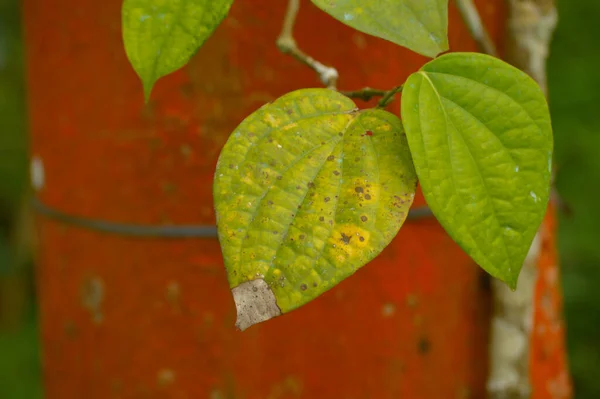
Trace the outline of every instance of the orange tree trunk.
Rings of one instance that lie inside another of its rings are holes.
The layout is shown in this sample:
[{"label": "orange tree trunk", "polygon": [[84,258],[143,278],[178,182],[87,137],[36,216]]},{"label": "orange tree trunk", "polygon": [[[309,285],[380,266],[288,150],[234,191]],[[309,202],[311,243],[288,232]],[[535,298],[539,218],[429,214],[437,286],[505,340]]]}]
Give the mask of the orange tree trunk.
[{"label": "orange tree trunk", "polygon": [[[46,397],[50,399],[113,398],[480,398],[484,396],[488,360],[487,346],[490,311],[489,281],[431,218],[408,222],[394,242],[373,262],[317,300],[292,313],[239,333],[234,328],[235,311],[216,238],[137,238],[75,226],[67,221],[40,216],[37,223],[40,244],[38,272]],[[293,89],[319,86],[313,72],[277,51],[275,44],[286,5],[282,0],[236,0],[228,18],[185,69],[160,81],[148,106],[144,105],[142,87],[126,59],[121,40],[120,17],[121,0],[26,0],[23,5],[26,30],[32,166],[37,195],[44,204],[71,215],[132,224],[214,224],[211,188],[216,158],[229,133],[242,119],[263,104]],[[301,46],[316,58],[339,68],[341,89],[357,89],[364,86],[390,88],[398,84],[427,60],[392,44],[348,29],[304,0],[295,34]],[[548,392],[548,381],[562,365],[561,348],[532,357],[535,371],[542,362],[549,373],[533,380],[535,393]],[[502,0],[478,2],[487,25],[496,40],[504,35]],[[450,31],[453,50],[475,50],[475,46],[453,8]],[[545,261],[553,264],[555,256],[551,246],[545,253]],[[554,398],[540,393],[537,398]]]}]

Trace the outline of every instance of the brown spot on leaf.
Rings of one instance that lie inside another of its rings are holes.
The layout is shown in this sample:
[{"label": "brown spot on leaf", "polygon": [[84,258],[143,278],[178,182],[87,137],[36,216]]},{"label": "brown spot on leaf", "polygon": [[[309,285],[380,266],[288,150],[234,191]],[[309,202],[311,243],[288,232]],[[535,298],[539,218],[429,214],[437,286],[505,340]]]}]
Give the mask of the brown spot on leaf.
[{"label": "brown spot on leaf", "polygon": [[371,198],[372,197],[368,194],[367,194],[363,197],[367,200],[370,200]]},{"label": "brown spot on leaf", "polygon": [[332,155],[331,155],[327,158],[328,161],[332,161],[336,158]]},{"label": "brown spot on leaf", "polygon": [[329,202],[330,201],[330,197],[325,197],[324,200],[325,202]]},{"label": "brown spot on leaf", "polygon": [[361,219],[362,222],[366,222],[368,219],[368,217],[364,215],[362,215],[360,219]]},{"label": "brown spot on leaf", "polygon": [[356,187],[355,190],[355,192],[359,193],[363,193],[364,191],[365,190],[361,187]]},{"label": "brown spot on leaf", "polygon": [[307,285],[305,284],[301,284],[300,288],[303,292],[304,291],[307,289]]},{"label": "brown spot on leaf", "polygon": [[341,233],[341,240],[344,244],[348,245],[350,243],[352,236],[349,236],[344,233]]},{"label": "brown spot on leaf", "polygon": [[339,176],[340,174],[340,172],[336,170],[336,171],[333,172],[334,175]]}]

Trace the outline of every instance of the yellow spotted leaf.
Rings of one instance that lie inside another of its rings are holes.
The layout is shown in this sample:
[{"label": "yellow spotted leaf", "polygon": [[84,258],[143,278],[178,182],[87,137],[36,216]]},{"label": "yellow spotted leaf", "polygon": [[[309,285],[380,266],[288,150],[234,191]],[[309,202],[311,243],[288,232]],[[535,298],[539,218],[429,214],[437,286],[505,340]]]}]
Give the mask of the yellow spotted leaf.
[{"label": "yellow spotted leaf", "polygon": [[248,117],[233,133],[221,153],[215,174],[214,195],[219,236],[228,276],[238,310],[238,327],[242,329],[294,309],[310,301],[337,284],[374,258],[390,243],[404,222],[414,197],[417,179],[400,119],[384,110],[374,109],[359,111],[351,100],[336,92],[326,89],[306,89],[290,93],[263,107]]}]

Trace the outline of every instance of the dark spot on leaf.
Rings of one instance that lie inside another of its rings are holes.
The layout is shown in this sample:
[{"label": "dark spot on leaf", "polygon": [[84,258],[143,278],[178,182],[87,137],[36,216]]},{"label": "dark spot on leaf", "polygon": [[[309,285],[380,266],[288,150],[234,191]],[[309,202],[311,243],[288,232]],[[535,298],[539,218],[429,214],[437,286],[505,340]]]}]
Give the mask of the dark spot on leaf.
[{"label": "dark spot on leaf", "polygon": [[341,240],[344,244],[348,245],[349,244],[352,237],[353,236],[348,236],[344,233],[341,233]]},{"label": "dark spot on leaf", "polygon": [[307,285],[305,284],[301,284],[300,288],[303,292],[304,291],[307,289]]},{"label": "dark spot on leaf", "polygon": [[365,134],[367,136],[373,136],[373,132],[369,130],[370,131],[366,131]]},{"label": "dark spot on leaf", "polygon": [[364,237],[360,236],[359,239],[360,242],[364,242],[365,241]]},{"label": "dark spot on leaf", "polygon": [[313,284],[313,287],[317,287],[317,283],[315,281]]},{"label": "dark spot on leaf", "polygon": [[329,202],[330,201],[330,197],[325,197],[324,200],[325,202]]},{"label": "dark spot on leaf", "polygon": [[431,349],[431,342],[425,337],[423,337],[419,340],[418,345],[418,350],[420,354],[427,354]]},{"label": "dark spot on leaf", "polygon": [[282,176],[277,176],[277,180],[281,180],[282,178]]},{"label": "dark spot on leaf", "polygon": [[300,235],[299,238],[300,240],[304,240],[305,239],[305,235]]},{"label": "dark spot on leaf", "polygon": [[298,190],[302,188],[300,186],[296,186],[296,190],[297,188]]},{"label": "dark spot on leaf", "polygon": [[311,189],[315,187],[314,183],[313,182],[309,182],[307,185],[308,188]]},{"label": "dark spot on leaf", "polygon": [[362,222],[366,222],[368,219],[368,217],[364,215],[362,215],[360,219],[361,219]]},{"label": "dark spot on leaf", "polygon": [[322,215],[320,218],[319,216],[319,221],[323,222],[324,221],[324,217]]},{"label": "dark spot on leaf", "polygon": [[293,111],[291,109],[287,109],[286,112],[288,115],[292,115]]},{"label": "dark spot on leaf", "polygon": [[339,132],[339,136],[342,137],[343,135],[343,133],[341,132]]},{"label": "dark spot on leaf", "polygon": [[355,190],[357,193],[363,193],[364,191],[362,187],[356,187]]},{"label": "dark spot on leaf", "polygon": [[336,158],[332,155],[331,155],[327,158],[328,161],[332,161]]},{"label": "dark spot on leaf", "polygon": [[367,194],[363,197],[367,200],[370,200],[371,198],[372,197],[368,194]]},{"label": "dark spot on leaf", "polygon": [[333,174],[337,176],[340,175],[340,172],[336,170],[336,171],[333,172]]}]

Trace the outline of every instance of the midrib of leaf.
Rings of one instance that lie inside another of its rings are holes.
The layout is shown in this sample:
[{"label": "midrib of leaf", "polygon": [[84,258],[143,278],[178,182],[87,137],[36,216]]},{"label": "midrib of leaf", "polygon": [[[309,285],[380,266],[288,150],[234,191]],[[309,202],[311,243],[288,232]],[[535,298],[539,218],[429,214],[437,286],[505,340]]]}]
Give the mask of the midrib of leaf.
[{"label": "midrib of leaf", "polygon": [[[285,124],[280,126],[272,126],[267,129],[258,139],[253,142],[250,142],[243,159],[241,161],[238,166],[238,170],[242,170],[246,165],[252,149],[257,146],[264,142],[270,135],[274,131],[279,129],[283,129],[295,123],[303,122],[308,120],[325,116],[336,116],[353,112],[354,111],[347,112],[334,111],[326,113],[318,114],[313,114],[296,119]],[[273,107],[276,108],[284,113],[286,112],[283,110],[277,106]],[[263,109],[264,114],[269,112],[268,108]],[[241,183],[239,181],[235,188],[239,189]],[[271,103],[270,106],[274,106]]]},{"label": "midrib of leaf", "polygon": [[[289,236],[289,232],[294,221],[293,219],[288,225],[285,231],[284,237],[282,239],[280,244],[278,245],[275,257],[276,259],[278,257],[285,241]],[[315,265],[321,257],[327,244],[327,242],[331,237],[332,231],[334,230],[334,226],[329,226],[327,238],[324,242],[324,244],[320,251],[318,256],[313,260]],[[334,217],[337,212],[337,208],[339,201],[339,193],[341,192],[341,188],[343,184],[343,168],[339,168],[341,169],[338,187],[337,192],[338,199],[336,200],[333,211]],[[312,182],[322,171],[325,165],[325,161],[315,174],[311,178]],[[341,141],[342,147],[340,154],[343,160],[344,153],[343,144],[343,137],[333,148],[331,154],[335,148]],[[272,259],[266,277],[270,277],[272,273],[273,268],[272,268],[274,259]],[[310,190],[306,190],[306,191],[300,203],[302,205],[304,204],[308,195]]]},{"label": "midrib of leaf", "polygon": [[[293,167],[302,161],[304,161],[309,154],[337,140],[339,141],[336,145],[344,139],[336,136],[324,144],[320,144],[306,151],[297,159],[285,168],[285,170],[280,173],[283,176]],[[275,184],[270,185],[258,199],[252,213],[253,219],[245,231],[249,232],[253,224],[257,209],[259,209],[264,199],[272,189],[276,186],[278,181],[276,180]],[[241,254],[245,248],[246,250],[248,240],[244,239],[238,252],[238,258],[242,263]],[[321,172],[325,164],[324,162],[312,177],[311,180]],[[285,236],[287,237],[290,228],[293,222],[293,218],[291,223],[286,227]],[[310,190],[307,189],[300,203],[303,203]],[[279,249],[286,238],[282,237],[280,242],[277,246]],[[333,145],[332,151],[336,148]],[[272,267],[272,260],[270,265]]]},{"label": "midrib of leaf", "polygon": [[[150,91],[158,79],[159,78],[156,73],[159,62],[163,56],[163,49],[170,38],[181,15],[182,11],[187,3],[187,0],[181,0],[180,7],[174,15],[174,21],[170,25],[168,29],[168,33],[163,36],[159,49],[160,51],[158,57],[155,57],[152,66],[152,73],[151,77],[152,81],[152,86],[146,90],[148,90],[148,94],[145,95],[149,97]],[[146,86],[146,84],[143,85]]]},{"label": "midrib of leaf", "polygon": [[[460,75],[456,75],[442,72],[421,71],[421,73],[436,75],[442,75],[464,80],[468,81],[477,85],[488,89],[492,91],[501,97],[508,99],[514,104],[516,104],[529,118],[533,125],[538,126],[538,132],[542,130],[533,117],[529,113],[525,107],[524,107],[517,101],[515,99],[504,92],[491,86],[485,84],[471,78],[465,77]],[[520,84],[517,82],[512,86],[505,91],[509,91],[515,85]]]},{"label": "midrib of leaf", "polygon": [[[451,119],[448,115],[442,101],[442,97],[431,80],[427,77],[427,72],[420,71],[419,73],[425,78],[432,88],[437,98],[445,118],[448,127],[448,121],[452,127],[457,133],[466,149],[473,163],[476,167],[477,174],[484,188],[488,198],[485,200],[490,204],[492,209],[493,219],[499,231],[503,231],[499,222],[495,205],[491,200],[492,196],[490,194],[489,190],[480,170],[479,164],[475,159],[461,132],[456,127]],[[480,248],[477,240],[474,240],[469,228],[467,230],[471,241],[475,243],[480,254],[487,260],[489,264],[494,265],[490,261],[485,252]],[[465,202],[460,193],[456,188],[456,185],[454,175],[454,166],[450,170],[454,192]],[[501,235],[501,241],[503,245],[504,252],[506,256],[506,260],[510,259],[503,232]],[[446,128],[446,134],[448,147],[450,150],[450,144],[449,139],[448,128]],[[453,164],[451,151],[448,151],[451,165]]]}]

